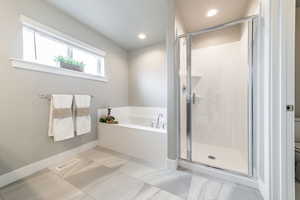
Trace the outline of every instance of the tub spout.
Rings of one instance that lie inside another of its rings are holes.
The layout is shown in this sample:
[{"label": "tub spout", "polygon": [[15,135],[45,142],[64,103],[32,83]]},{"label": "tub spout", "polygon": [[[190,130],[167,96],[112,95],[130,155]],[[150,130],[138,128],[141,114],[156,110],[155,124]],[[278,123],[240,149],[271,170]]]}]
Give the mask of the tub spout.
[{"label": "tub spout", "polygon": [[156,128],[161,128],[161,123],[164,123],[162,122],[163,118],[163,114],[161,113],[160,113],[157,118],[156,123]]}]

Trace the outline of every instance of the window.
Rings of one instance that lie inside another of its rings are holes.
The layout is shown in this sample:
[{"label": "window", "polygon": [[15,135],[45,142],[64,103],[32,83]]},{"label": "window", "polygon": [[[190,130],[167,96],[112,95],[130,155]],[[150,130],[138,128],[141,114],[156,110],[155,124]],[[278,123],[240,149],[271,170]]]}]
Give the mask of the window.
[{"label": "window", "polygon": [[27,67],[29,62],[41,66],[40,70],[36,65],[33,70],[44,71],[43,69],[49,72],[53,72],[57,74],[61,73],[65,75],[80,77],[80,75],[84,76],[85,78],[89,76],[94,78],[98,77],[102,78],[105,77],[105,64],[104,59],[105,53],[101,50],[97,49],[56,31],[56,30],[49,28],[23,16],[21,18],[23,25],[23,59]]}]

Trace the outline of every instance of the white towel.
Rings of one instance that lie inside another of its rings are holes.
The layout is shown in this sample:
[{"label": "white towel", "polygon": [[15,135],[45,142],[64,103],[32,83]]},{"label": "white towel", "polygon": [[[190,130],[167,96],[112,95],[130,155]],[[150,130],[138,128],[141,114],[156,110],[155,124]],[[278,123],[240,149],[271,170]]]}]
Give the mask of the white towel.
[{"label": "white towel", "polygon": [[76,134],[79,135],[87,134],[87,133],[91,132],[91,118],[90,114],[86,114],[85,116],[79,116],[77,111],[81,109],[89,109],[90,107],[91,100],[91,96],[87,95],[76,95],[74,96],[75,104],[75,126]]},{"label": "white towel", "polygon": [[74,123],[72,115],[67,117],[63,117],[57,118],[55,116],[55,111],[59,110],[60,109],[69,110],[67,111],[72,112],[73,95],[52,95],[51,100],[50,108],[49,127],[48,135],[54,137],[54,141],[61,141],[69,139],[74,137]]}]

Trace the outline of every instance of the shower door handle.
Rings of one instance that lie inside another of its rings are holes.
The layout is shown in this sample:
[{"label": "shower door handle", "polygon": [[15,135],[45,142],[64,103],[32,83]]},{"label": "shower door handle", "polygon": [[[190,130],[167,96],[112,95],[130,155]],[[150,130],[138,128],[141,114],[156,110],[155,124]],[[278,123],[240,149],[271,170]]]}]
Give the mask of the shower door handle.
[{"label": "shower door handle", "polygon": [[186,98],[187,103],[193,104],[194,103],[193,98],[193,96],[188,94],[187,93]]},{"label": "shower door handle", "polygon": [[192,104],[196,104],[196,93],[193,93],[192,96]]}]

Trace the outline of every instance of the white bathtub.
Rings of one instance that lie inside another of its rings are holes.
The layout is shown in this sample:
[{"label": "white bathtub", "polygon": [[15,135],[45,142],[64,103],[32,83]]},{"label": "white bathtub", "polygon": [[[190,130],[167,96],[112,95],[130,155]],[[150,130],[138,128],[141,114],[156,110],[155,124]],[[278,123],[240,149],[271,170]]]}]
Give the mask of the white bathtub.
[{"label": "white bathtub", "polygon": [[[151,127],[152,122],[159,113],[162,113],[166,122],[166,108],[138,107],[118,107],[116,108],[112,108],[112,114],[119,122],[119,124],[113,125],[98,122],[98,140],[100,146],[108,149],[140,159],[159,167],[164,167],[166,162],[167,154],[167,134],[166,129],[159,129]],[[107,109],[98,109],[98,119],[102,116],[107,114]]]}]

